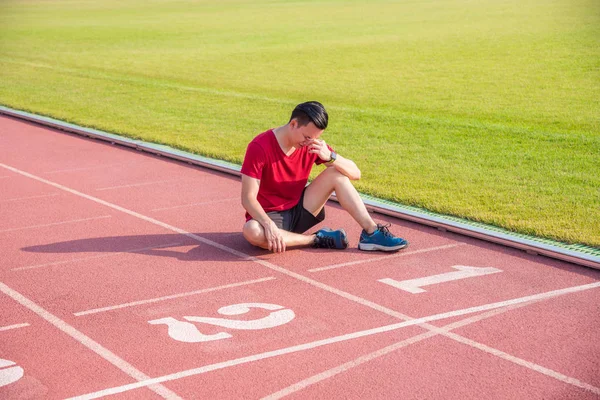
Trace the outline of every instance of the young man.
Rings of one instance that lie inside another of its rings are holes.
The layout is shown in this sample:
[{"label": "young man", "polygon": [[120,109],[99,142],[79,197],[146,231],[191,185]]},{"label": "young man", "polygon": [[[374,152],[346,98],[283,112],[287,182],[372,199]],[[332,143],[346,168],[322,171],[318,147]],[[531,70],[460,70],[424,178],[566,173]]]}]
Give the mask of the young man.
[{"label": "young man", "polygon": [[[324,205],[334,190],[340,204],[363,229],[358,247],[362,250],[396,251],[407,246],[408,242],[391,234],[387,227],[374,223],[358,193],[350,181],[360,179],[361,173],[354,162],[335,153],[331,147],[319,139],[328,124],[328,115],[321,103],[313,101],[296,105],[288,124],[267,131],[254,138],[248,146],[242,168],[242,204],[246,211],[246,222],[243,228],[244,237],[253,245],[276,252],[282,252],[292,246],[309,246],[340,249],[348,248],[347,234],[343,229],[335,230],[324,228],[313,234],[301,234],[313,226],[323,221],[325,217]],[[326,164],[326,169],[306,187],[313,164]]]}]

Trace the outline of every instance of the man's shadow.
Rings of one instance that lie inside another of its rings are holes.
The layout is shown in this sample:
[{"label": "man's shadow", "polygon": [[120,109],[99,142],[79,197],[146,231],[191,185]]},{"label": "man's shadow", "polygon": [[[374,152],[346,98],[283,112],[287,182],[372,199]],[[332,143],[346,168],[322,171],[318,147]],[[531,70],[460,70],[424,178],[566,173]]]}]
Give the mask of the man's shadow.
[{"label": "man's shadow", "polygon": [[248,256],[256,257],[268,254],[268,251],[262,250],[251,245],[246,241],[241,232],[211,232],[207,233],[194,233],[195,238],[180,234],[153,234],[122,236],[113,236],[81,239],[24,247],[22,251],[37,253],[129,253],[172,258],[182,261],[220,261],[237,262],[242,261]]}]

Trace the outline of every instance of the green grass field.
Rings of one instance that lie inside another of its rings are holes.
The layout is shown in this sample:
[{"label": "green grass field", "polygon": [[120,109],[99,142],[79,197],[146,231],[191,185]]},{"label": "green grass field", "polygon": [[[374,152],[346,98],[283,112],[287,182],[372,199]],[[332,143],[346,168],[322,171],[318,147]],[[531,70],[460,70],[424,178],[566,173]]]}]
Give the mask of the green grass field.
[{"label": "green grass field", "polygon": [[600,247],[600,3],[595,0],[531,0],[315,1],[307,0],[207,1],[75,0],[13,1],[0,2],[0,101],[3,105],[240,163],[247,143],[258,133],[286,122],[294,105],[305,100],[320,100],[330,112],[330,126],[322,137],[341,154],[356,161],[364,176],[356,185],[360,191],[410,205],[500,226],[514,231]]}]

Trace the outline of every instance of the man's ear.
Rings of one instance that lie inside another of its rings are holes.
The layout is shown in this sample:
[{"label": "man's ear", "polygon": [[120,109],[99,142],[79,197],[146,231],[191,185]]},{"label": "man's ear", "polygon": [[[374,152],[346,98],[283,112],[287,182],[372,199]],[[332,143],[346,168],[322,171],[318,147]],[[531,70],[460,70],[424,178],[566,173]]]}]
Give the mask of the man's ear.
[{"label": "man's ear", "polygon": [[290,120],[289,125],[291,129],[296,129],[298,126],[298,120],[296,118],[292,118],[294,119]]}]

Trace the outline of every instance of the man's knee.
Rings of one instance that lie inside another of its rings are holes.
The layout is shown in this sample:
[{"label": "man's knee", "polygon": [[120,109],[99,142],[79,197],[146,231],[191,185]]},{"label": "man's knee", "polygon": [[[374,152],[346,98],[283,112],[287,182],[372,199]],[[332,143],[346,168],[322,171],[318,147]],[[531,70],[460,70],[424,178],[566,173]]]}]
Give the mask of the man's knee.
[{"label": "man's knee", "polygon": [[244,225],[243,230],[243,235],[246,240],[252,245],[259,246],[263,243],[264,239],[264,231],[261,225],[255,220],[250,220]]},{"label": "man's knee", "polygon": [[350,182],[350,179],[345,175],[339,171],[335,168],[327,168],[320,174],[322,174],[329,180],[334,183],[343,182]]}]

